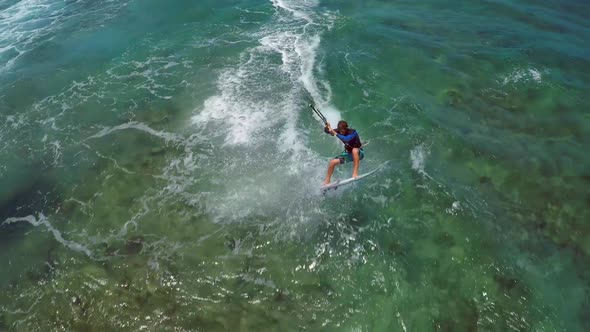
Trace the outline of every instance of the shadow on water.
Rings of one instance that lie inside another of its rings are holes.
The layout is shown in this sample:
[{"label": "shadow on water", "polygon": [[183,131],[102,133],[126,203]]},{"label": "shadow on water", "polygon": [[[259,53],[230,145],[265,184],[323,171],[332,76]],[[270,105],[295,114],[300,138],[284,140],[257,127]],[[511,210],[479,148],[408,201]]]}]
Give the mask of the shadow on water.
[{"label": "shadow on water", "polygon": [[[61,198],[57,188],[56,183],[51,177],[51,172],[38,163],[26,167],[13,177],[9,176],[5,177],[3,183],[0,184],[4,192],[0,204],[0,220],[4,221],[8,218],[13,217],[24,217],[30,215],[35,215],[41,212],[51,210],[59,204]],[[5,235],[10,234],[23,227],[24,223],[12,223],[2,225]],[[18,180],[14,183],[14,178]],[[10,239],[9,235],[6,239]]]}]

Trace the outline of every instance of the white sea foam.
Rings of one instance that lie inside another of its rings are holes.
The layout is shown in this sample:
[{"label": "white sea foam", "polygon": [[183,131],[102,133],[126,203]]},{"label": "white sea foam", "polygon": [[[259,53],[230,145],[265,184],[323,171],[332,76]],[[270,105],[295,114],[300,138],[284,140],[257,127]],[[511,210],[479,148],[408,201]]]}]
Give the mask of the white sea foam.
[{"label": "white sea foam", "polygon": [[60,231],[53,227],[47,218],[41,213],[37,217],[30,215],[23,217],[13,217],[5,219],[2,225],[15,223],[20,222],[27,222],[36,227],[43,226],[54,236],[55,240],[71,250],[82,253],[91,258],[94,257],[93,253],[85,246],[81,244],[74,241],[64,239]]},{"label": "white sea foam", "polygon": [[53,159],[52,164],[53,166],[57,166],[61,160],[62,155],[62,151],[63,149],[59,141],[57,140],[50,142],[51,149],[53,152]]},{"label": "white sea foam", "polygon": [[285,0],[271,0],[272,4],[277,8],[287,11],[292,14],[295,18],[304,20],[308,22],[313,22],[309,12],[309,9],[318,6],[318,0],[305,0],[301,1]]},{"label": "white sea foam", "polygon": [[192,61],[178,59],[174,56],[169,56],[165,57],[159,56],[152,56],[142,61],[122,59],[120,63],[107,71],[108,79],[129,86],[135,89],[144,90],[148,92],[152,95],[162,99],[171,99],[174,92],[182,81],[178,82],[178,71],[173,67],[182,66],[184,70],[192,68]]},{"label": "white sea foam", "polygon": [[528,69],[529,73],[534,81],[540,82],[541,80],[541,73],[537,70],[533,68],[530,68]]},{"label": "white sea foam", "polygon": [[426,157],[428,153],[428,152],[424,146],[425,145],[420,145],[416,147],[410,152],[410,157],[411,165],[412,169],[419,173],[419,174],[426,175],[425,168]]},{"label": "white sea foam", "polygon": [[[21,0],[0,11],[0,57],[3,61],[0,65],[0,72],[12,67],[20,57],[39,46],[43,42],[51,39],[58,29],[68,28],[67,22],[73,18],[79,18],[90,12],[94,14],[93,26],[97,26],[117,15],[117,11],[121,6],[125,6],[128,1],[111,2],[108,6],[98,2],[94,4],[85,2],[53,0]],[[89,6],[86,13],[81,13],[78,6]]]},{"label": "white sea foam", "polygon": [[142,208],[130,219],[127,221],[125,223],[120,230],[117,236],[119,238],[123,238],[128,232],[130,226],[137,228],[138,224],[138,221],[150,211],[149,206],[148,208],[147,198],[143,197],[141,200],[142,204]]},{"label": "white sea foam", "polygon": [[[297,1],[273,0],[272,4],[277,8],[276,20],[284,22],[280,25],[274,24],[263,27],[259,33],[259,46],[247,50],[243,53],[240,65],[226,69],[220,74],[217,85],[220,93],[207,99],[202,110],[193,119],[196,124],[204,126],[216,121],[224,123],[227,135],[224,142],[229,145],[252,144],[265,141],[265,137],[260,137],[254,134],[281,123],[281,141],[290,142],[282,146],[287,149],[300,149],[296,144],[291,144],[302,135],[293,124],[297,121],[298,113],[301,108],[301,85],[332,122],[337,120],[339,112],[329,105],[330,95],[329,83],[322,81],[323,94],[317,84],[313,72],[316,62],[317,49],[320,43],[320,32],[316,31],[309,32],[311,25],[318,25],[313,20],[313,7],[317,5],[317,1]],[[272,63],[274,54],[280,55],[281,63],[278,67],[288,81],[276,82],[276,90],[269,86],[273,82],[266,82],[266,78],[281,76],[276,72],[277,66]]]},{"label": "white sea foam", "polygon": [[[238,64],[229,66],[220,72],[217,82],[218,93],[206,99],[202,106],[196,110],[192,121],[203,136],[224,142],[216,148],[226,151],[217,155],[235,155],[237,158],[212,156],[220,165],[212,177],[221,179],[212,192],[205,194],[207,211],[217,220],[235,220],[262,213],[267,214],[297,211],[301,200],[310,199],[310,193],[321,180],[325,171],[325,161],[307,146],[308,132],[298,124],[301,112],[308,112],[306,96],[310,96],[315,104],[332,123],[340,119],[338,110],[330,104],[331,94],[330,84],[316,75],[322,71],[317,62],[317,55],[322,33],[331,27],[334,16],[319,15],[316,11],[317,1],[270,0],[276,9],[270,24],[261,27],[253,36],[258,40],[258,44],[243,51]],[[292,212],[294,218],[302,217]],[[318,123],[318,133],[322,129]]]},{"label": "white sea foam", "polygon": [[511,85],[519,83],[527,82],[531,81],[538,84],[542,82],[543,74],[544,72],[532,67],[527,68],[518,68],[514,69],[511,73],[507,74],[503,74],[499,75],[498,83],[504,86],[507,85]]},{"label": "white sea foam", "polygon": [[[40,143],[47,153],[53,155],[52,166],[59,167],[63,160],[63,153],[70,145],[79,143],[79,132],[87,132],[88,126],[92,126],[93,116],[76,117],[77,122],[72,122],[72,112],[93,112],[97,110],[121,112],[129,104],[137,104],[134,99],[140,100],[145,91],[154,96],[164,99],[170,99],[178,89],[186,86],[192,62],[181,55],[162,55],[158,44],[154,45],[149,44],[145,46],[154,52],[148,56],[141,54],[139,58],[132,50],[113,60],[114,65],[104,72],[73,80],[59,92],[48,96],[36,102],[27,109],[23,109],[16,114],[6,115],[5,119],[0,115],[0,152],[20,146],[23,132],[35,130],[37,126],[43,128],[44,138]],[[15,47],[24,52],[28,52],[55,35],[60,35],[72,26],[66,23],[72,20],[90,20],[98,25],[116,14],[116,9],[124,5],[127,0],[106,4],[83,1],[67,2],[53,0],[24,0],[0,11],[0,60],[3,56],[1,51],[10,52],[10,48]],[[156,132],[145,125],[136,123],[105,129],[96,135],[104,135],[116,130],[129,129],[141,130],[164,139],[168,142],[178,142],[181,138],[168,133]],[[3,67],[11,65],[0,61],[0,72]],[[2,105],[2,96],[0,96],[0,109]]]},{"label": "white sea foam", "polygon": [[185,140],[183,136],[173,133],[166,132],[162,131],[158,131],[151,128],[147,125],[143,123],[139,122],[133,121],[116,126],[104,128],[97,133],[87,138],[90,139],[94,139],[103,137],[117,131],[129,129],[133,129],[138,130],[157,137],[162,139],[168,143],[183,143]]},{"label": "white sea foam", "polygon": [[454,201],[456,202],[453,202],[450,208],[446,208],[445,211],[449,214],[455,216],[464,209],[459,201]]}]

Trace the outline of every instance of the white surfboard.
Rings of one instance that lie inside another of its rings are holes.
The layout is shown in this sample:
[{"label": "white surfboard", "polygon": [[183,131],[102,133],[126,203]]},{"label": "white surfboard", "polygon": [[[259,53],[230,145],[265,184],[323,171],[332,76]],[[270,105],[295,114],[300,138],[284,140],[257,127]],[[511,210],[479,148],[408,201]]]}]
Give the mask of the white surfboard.
[{"label": "white surfboard", "polygon": [[383,168],[387,163],[388,162],[386,162],[381,165],[375,169],[367,173],[358,176],[358,177],[354,178],[350,178],[343,180],[331,183],[327,185],[322,185],[321,188],[322,193],[325,193],[330,190],[336,190],[341,187],[355,182],[363,179],[375,173]]}]

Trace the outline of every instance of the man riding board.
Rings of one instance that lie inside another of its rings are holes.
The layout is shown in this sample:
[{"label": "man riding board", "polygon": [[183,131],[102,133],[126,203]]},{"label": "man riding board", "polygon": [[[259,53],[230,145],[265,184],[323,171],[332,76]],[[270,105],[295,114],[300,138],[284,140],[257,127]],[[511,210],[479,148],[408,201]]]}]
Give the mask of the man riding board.
[{"label": "man riding board", "polygon": [[337,137],[344,143],[345,149],[341,154],[330,161],[325,180],[323,184],[326,185],[330,183],[330,180],[335,168],[338,164],[342,164],[353,161],[353,170],[352,177],[354,178],[358,177],[358,171],[360,162],[364,157],[364,153],[361,147],[362,145],[360,138],[356,130],[349,128],[346,121],[341,120],[338,123],[336,130],[332,129],[329,123],[326,122],[324,130],[327,133]]}]

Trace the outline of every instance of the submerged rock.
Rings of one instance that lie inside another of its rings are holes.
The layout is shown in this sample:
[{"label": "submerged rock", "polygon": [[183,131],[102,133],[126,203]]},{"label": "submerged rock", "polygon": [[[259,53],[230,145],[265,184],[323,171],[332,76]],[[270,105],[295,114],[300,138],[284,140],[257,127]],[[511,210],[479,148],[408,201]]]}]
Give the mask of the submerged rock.
[{"label": "submerged rock", "polygon": [[479,311],[476,304],[473,300],[469,300],[460,298],[447,304],[446,311],[433,321],[433,327],[435,331],[447,332],[462,331],[478,331]]},{"label": "submerged rock", "polygon": [[207,318],[200,316],[196,315],[196,313],[191,313],[191,316],[187,317],[183,317],[180,323],[187,331],[195,330],[200,331],[227,331],[228,328],[221,319],[217,318]]},{"label": "submerged rock", "polygon": [[228,236],[227,237],[226,235],[225,240],[226,238],[225,245],[229,250],[233,252],[235,250],[236,246],[236,241],[235,239]]},{"label": "submerged rock", "polygon": [[118,252],[118,249],[114,247],[109,245],[105,245],[104,252],[105,255],[108,256],[116,256]]},{"label": "submerged rock", "polygon": [[[579,317],[581,326],[584,327],[586,331],[590,331],[590,288],[586,288],[585,292],[586,294],[584,303],[580,306],[579,314],[578,317]],[[0,323],[1,325],[1,320]]]},{"label": "submerged rock", "polygon": [[143,247],[144,239],[142,236],[134,236],[126,241],[125,246],[125,254],[130,255],[134,255],[138,254],[142,251]]},{"label": "submerged rock", "polygon": [[288,293],[287,291],[281,289],[277,289],[277,290],[274,297],[275,302],[285,302],[289,300]]},{"label": "submerged rock", "polygon": [[102,279],[107,280],[107,273],[104,268],[95,263],[91,263],[86,265],[80,269],[80,273],[92,278],[93,279]]},{"label": "submerged rock", "polygon": [[434,240],[434,241],[437,245],[442,246],[449,248],[454,246],[455,245],[455,241],[453,237],[450,233],[446,232],[441,232]]},{"label": "submerged rock", "polygon": [[508,277],[500,275],[494,275],[494,280],[496,284],[497,284],[499,288],[504,294],[508,294],[513,297],[524,298],[528,298],[530,294],[519,279],[515,278]]},{"label": "submerged rock", "polygon": [[458,90],[454,89],[450,88],[452,89],[446,89],[441,92],[438,97],[439,102],[440,102],[445,105],[450,106],[456,106],[463,103],[463,98],[461,94]]},{"label": "submerged rock", "polygon": [[150,153],[152,156],[164,154],[165,152],[165,148],[161,147],[155,147],[150,150]]},{"label": "submerged rock", "polygon": [[389,242],[387,246],[387,250],[390,255],[395,256],[404,256],[407,254],[407,250],[401,242],[397,240],[392,240],[394,241]]},{"label": "submerged rock", "polygon": [[513,278],[506,277],[501,275],[494,275],[494,280],[496,283],[501,289],[509,292],[517,286],[519,282],[517,279]]},{"label": "submerged rock", "polygon": [[488,176],[480,176],[479,180],[480,184],[491,184],[491,178]]}]

